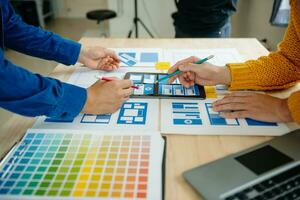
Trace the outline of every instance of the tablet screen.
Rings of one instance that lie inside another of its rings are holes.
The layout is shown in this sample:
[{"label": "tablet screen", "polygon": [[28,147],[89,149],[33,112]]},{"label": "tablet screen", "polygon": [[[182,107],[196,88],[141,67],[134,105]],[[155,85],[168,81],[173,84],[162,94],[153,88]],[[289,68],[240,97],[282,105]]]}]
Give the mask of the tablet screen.
[{"label": "tablet screen", "polygon": [[156,81],[166,76],[168,74],[154,73],[137,73],[131,72],[126,74],[125,79],[129,79],[133,81],[134,85],[139,87],[139,89],[135,89],[133,95],[134,96],[139,96],[168,97],[194,97],[205,98],[205,94],[203,86],[195,85],[189,88],[185,88],[184,86],[180,84],[179,80],[177,78],[172,84],[168,84],[168,80],[167,79],[158,83],[156,83]]}]

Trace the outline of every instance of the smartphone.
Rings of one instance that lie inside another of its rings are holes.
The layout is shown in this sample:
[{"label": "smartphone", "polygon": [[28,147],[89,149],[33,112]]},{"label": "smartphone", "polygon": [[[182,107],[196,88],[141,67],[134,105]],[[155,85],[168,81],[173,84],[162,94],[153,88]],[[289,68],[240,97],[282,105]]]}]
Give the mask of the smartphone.
[{"label": "smartphone", "polygon": [[179,81],[177,78],[172,84],[168,84],[167,80],[161,81],[163,82],[156,83],[156,81],[166,76],[166,73],[157,73],[129,72],[125,74],[125,79],[129,79],[133,81],[134,85],[139,87],[139,89],[135,89],[131,97],[138,98],[182,98],[205,99],[206,97],[205,91],[203,86],[197,85],[197,84],[189,88],[185,88]]}]

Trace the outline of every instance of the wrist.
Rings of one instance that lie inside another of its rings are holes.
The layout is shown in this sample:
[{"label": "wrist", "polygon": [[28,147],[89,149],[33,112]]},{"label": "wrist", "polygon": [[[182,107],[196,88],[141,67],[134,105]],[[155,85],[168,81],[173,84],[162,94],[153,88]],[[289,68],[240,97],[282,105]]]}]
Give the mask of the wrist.
[{"label": "wrist", "polygon": [[90,109],[93,101],[92,98],[91,92],[89,88],[85,91],[87,91],[87,94],[86,101],[82,110],[81,113],[85,113],[90,114]]},{"label": "wrist", "polygon": [[82,45],[82,48],[81,48],[78,60],[78,62],[82,63],[80,64],[85,64],[87,57],[87,52],[86,47],[85,49]]},{"label": "wrist", "polygon": [[288,106],[288,100],[286,99],[281,99],[280,102],[279,108],[277,112],[282,122],[292,122],[293,120],[291,113]]},{"label": "wrist", "polygon": [[224,66],[225,67],[218,67],[217,70],[217,84],[230,85],[231,81],[231,75],[230,71],[228,67]]}]

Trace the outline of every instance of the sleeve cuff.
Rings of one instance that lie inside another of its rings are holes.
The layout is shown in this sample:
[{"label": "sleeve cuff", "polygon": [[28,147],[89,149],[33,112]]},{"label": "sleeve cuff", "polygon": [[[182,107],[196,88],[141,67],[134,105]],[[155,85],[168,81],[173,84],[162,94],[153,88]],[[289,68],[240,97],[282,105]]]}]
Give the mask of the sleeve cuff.
[{"label": "sleeve cuff", "polygon": [[86,89],[80,87],[65,83],[63,83],[64,89],[64,93],[60,101],[59,100],[56,107],[49,115],[49,117],[59,120],[71,120],[75,118],[82,110],[85,104],[87,97],[87,93]]},{"label": "sleeve cuff", "polygon": [[242,63],[239,63],[235,64],[228,64],[226,65],[229,69],[231,73],[231,81],[230,88],[231,90],[244,89],[259,89],[257,86],[256,82],[253,78],[254,76],[248,66]]},{"label": "sleeve cuff", "polygon": [[292,117],[296,123],[300,124],[300,91],[299,91],[294,93],[289,97],[288,102],[288,106],[291,113]]},{"label": "sleeve cuff", "polygon": [[75,65],[78,60],[80,54],[81,48],[81,44],[77,42],[67,39],[62,39],[60,43],[58,51],[58,55],[56,59],[57,62],[67,65]]}]

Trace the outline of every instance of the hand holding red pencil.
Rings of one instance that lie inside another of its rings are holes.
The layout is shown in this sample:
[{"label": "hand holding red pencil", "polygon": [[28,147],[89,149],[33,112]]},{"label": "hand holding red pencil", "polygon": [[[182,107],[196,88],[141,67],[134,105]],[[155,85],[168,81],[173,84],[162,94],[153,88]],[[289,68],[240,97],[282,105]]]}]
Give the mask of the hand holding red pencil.
[{"label": "hand holding red pencil", "polygon": [[[114,79],[107,77],[101,77],[101,80],[107,81],[111,81]],[[139,89],[139,87],[137,86],[131,86],[131,88],[135,89]]]},{"label": "hand holding red pencil", "polygon": [[115,78],[111,78],[103,77],[94,84],[87,89],[87,99],[85,104],[81,112],[87,114],[107,114],[116,112],[120,108],[124,101],[128,100],[134,89],[132,87],[134,83],[130,80],[122,80]]}]

